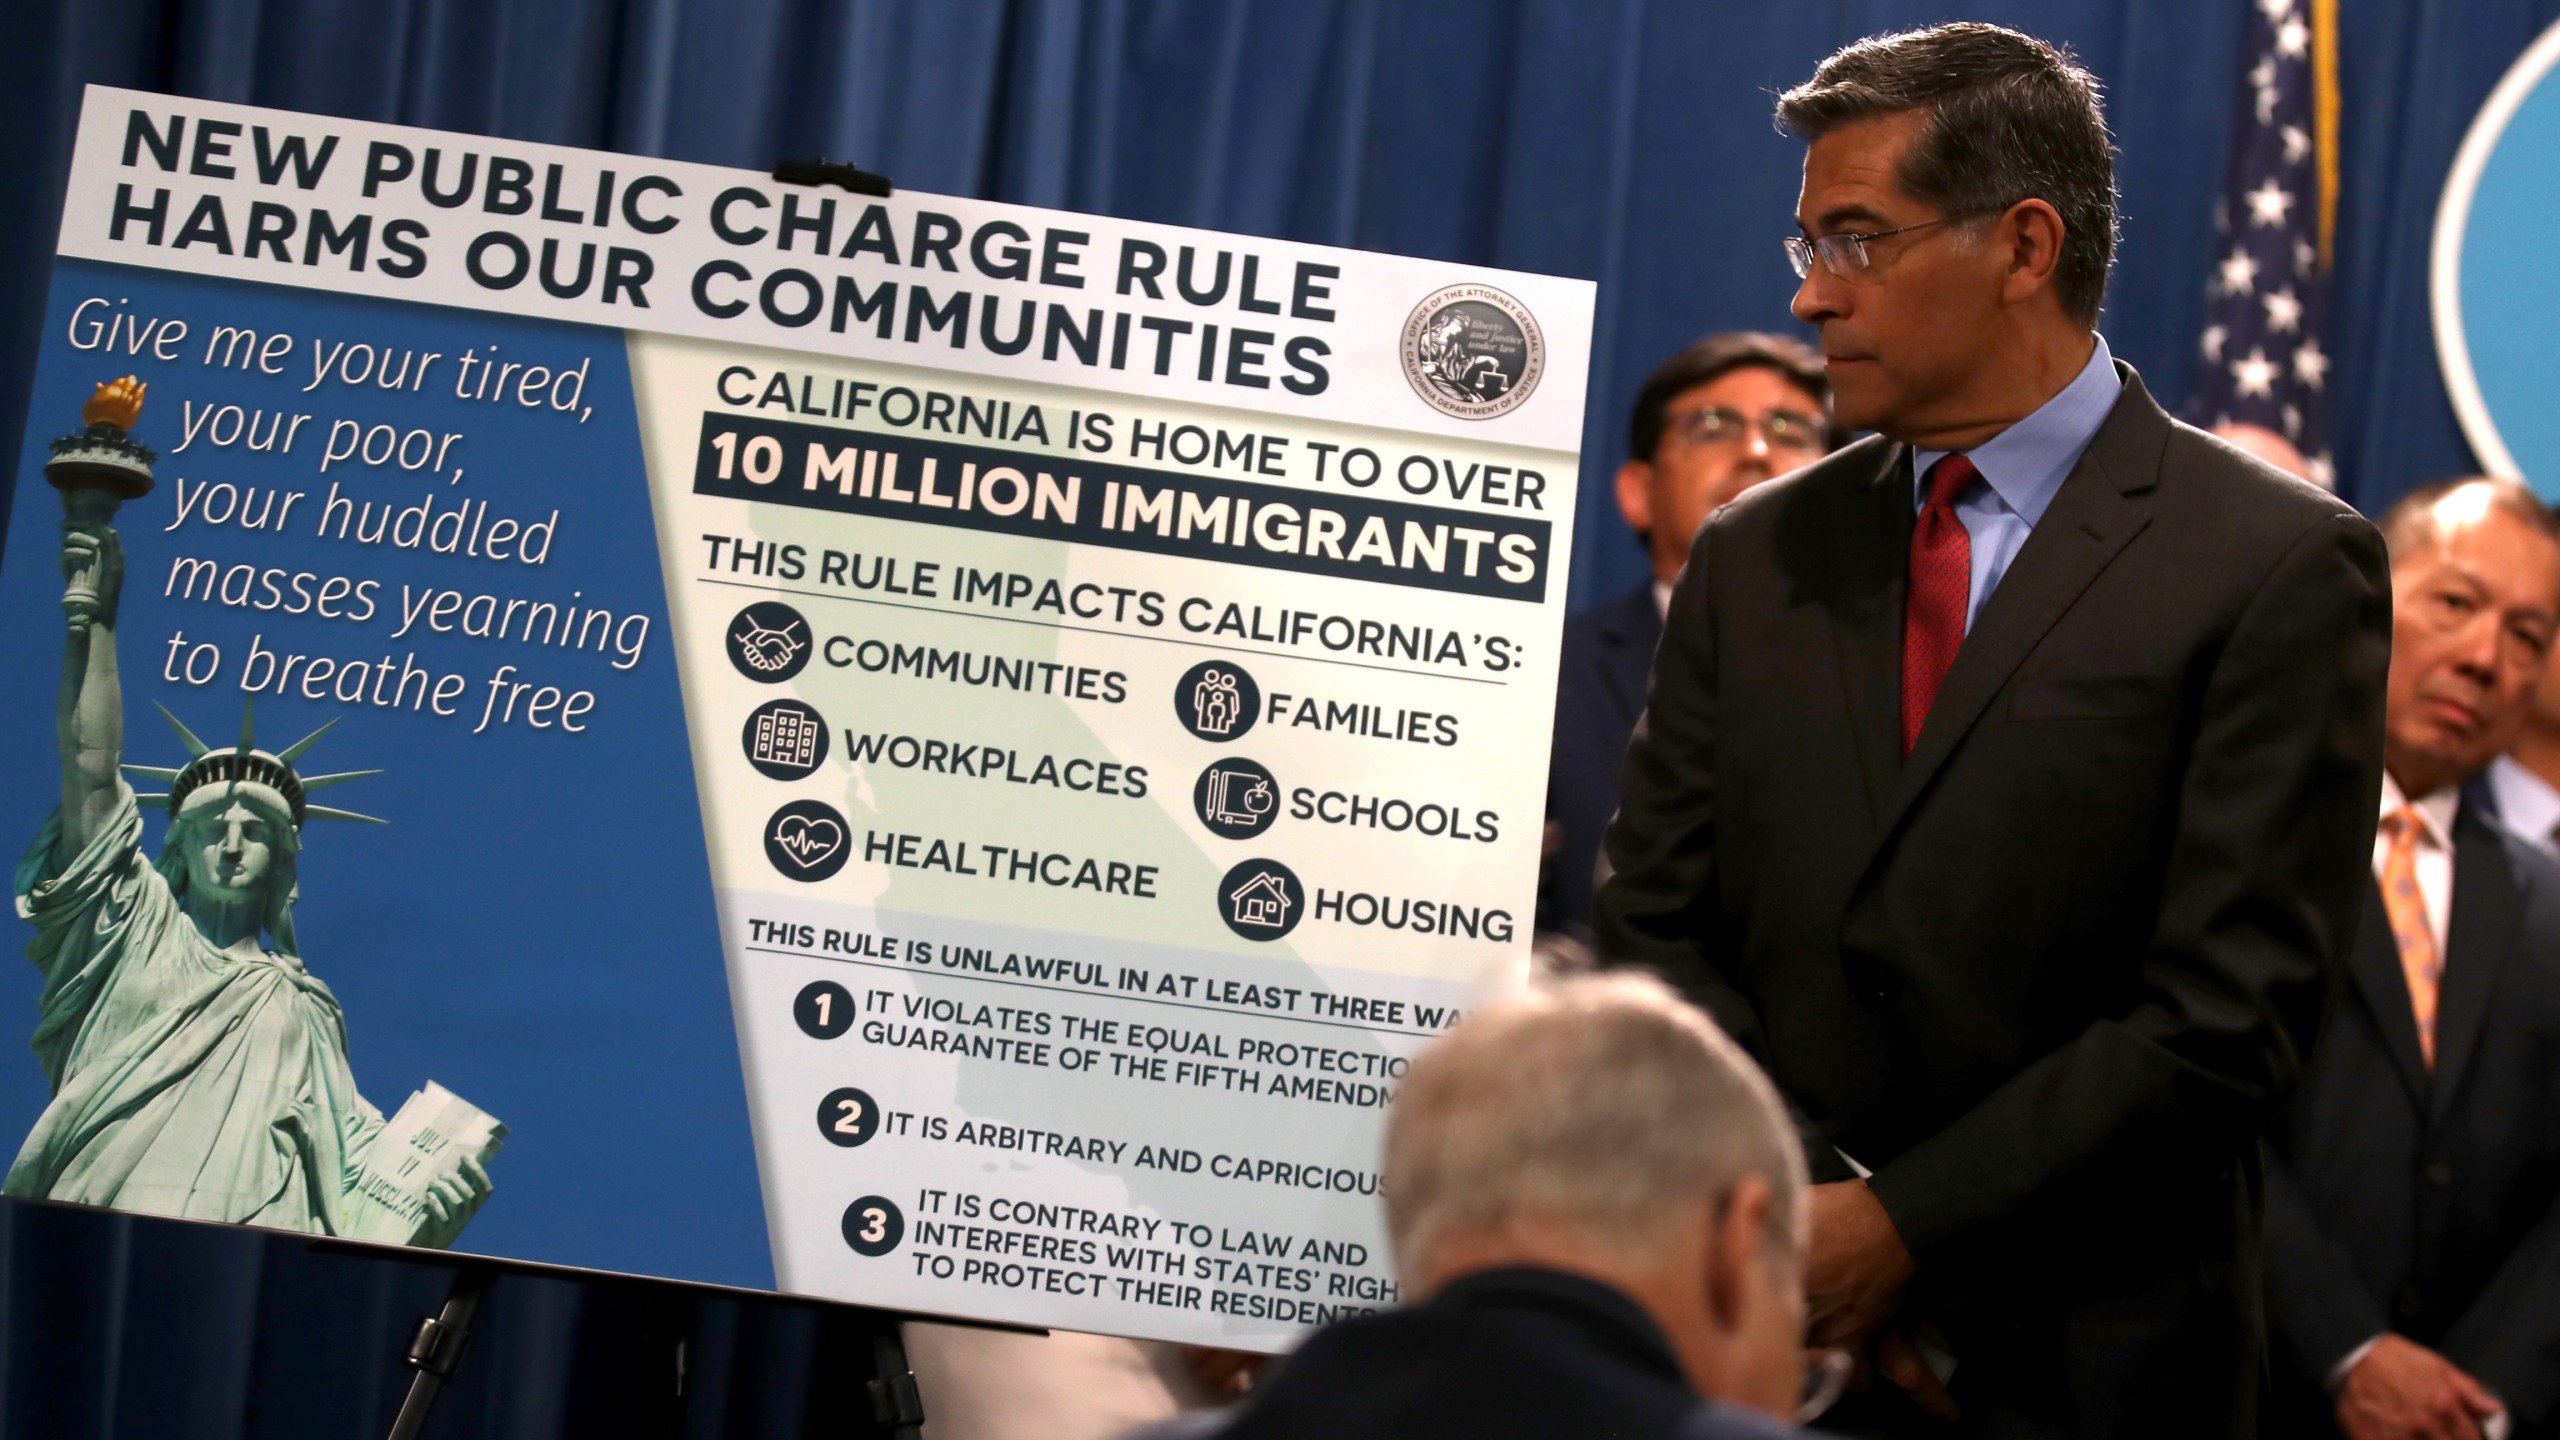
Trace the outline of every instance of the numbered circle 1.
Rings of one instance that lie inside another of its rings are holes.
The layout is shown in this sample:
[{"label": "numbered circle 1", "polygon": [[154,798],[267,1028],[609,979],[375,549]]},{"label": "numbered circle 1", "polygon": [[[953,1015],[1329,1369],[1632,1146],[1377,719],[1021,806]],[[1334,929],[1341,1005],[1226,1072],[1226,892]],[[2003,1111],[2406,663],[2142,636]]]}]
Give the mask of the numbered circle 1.
[{"label": "numbered circle 1", "polygon": [[734,667],[748,679],[772,685],[790,680],[802,670],[814,648],[814,639],[808,621],[795,609],[778,601],[763,601],[748,605],[734,616],[723,636],[727,653]]},{"label": "numbered circle 1", "polygon": [[831,1091],[820,1103],[817,1116],[820,1132],[830,1143],[847,1148],[857,1147],[865,1143],[876,1134],[880,1121],[880,1110],[875,1101],[862,1089],[846,1087]]},{"label": "numbered circle 1", "polygon": [[1174,698],[1177,715],[1186,729],[1199,738],[1216,741],[1234,740],[1250,730],[1258,718],[1261,700],[1258,687],[1248,672],[1232,662],[1217,659],[1193,666],[1179,679]]},{"label": "numbered circle 1", "polygon": [[1211,763],[1201,774],[1194,787],[1195,812],[1212,832],[1228,839],[1244,839],[1258,835],[1270,827],[1278,812],[1279,787],[1270,771],[1255,761],[1236,756]]},{"label": "numbered circle 1", "polygon": [[832,807],[814,799],[803,799],[781,806],[770,818],[764,832],[764,847],[774,868],[786,878],[806,882],[823,881],[840,871],[850,855],[850,838],[846,819]]},{"label": "numbered circle 1", "polygon": [[875,1195],[858,1198],[845,1209],[841,1224],[842,1235],[850,1248],[865,1256],[878,1257],[893,1251],[903,1238],[903,1218],[897,1206],[887,1198]]},{"label": "numbered circle 1", "polygon": [[1249,940],[1270,941],[1284,937],[1298,924],[1306,907],[1305,890],[1290,868],[1275,860],[1247,860],[1231,868],[1218,885],[1218,903],[1221,916],[1232,931]]},{"label": "numbered circle 1", "polygon": [[829,736],[823,719],[811,706],[796,700],[783,699],[765,703],[750,714],[742,735],[742,745],[752,766],[767,777],[787,781],[802,779],[822,766],[828,754]]},{"label": "numbered circle 1", "polygon": [[793,1006],[794,1017],[801,1030],[814,1038],[829,1040],[842,1035],[850,1028],[855,1017],[855,1000],[845,987],[833,981],[817,981],[806,986],[798,993]]}]

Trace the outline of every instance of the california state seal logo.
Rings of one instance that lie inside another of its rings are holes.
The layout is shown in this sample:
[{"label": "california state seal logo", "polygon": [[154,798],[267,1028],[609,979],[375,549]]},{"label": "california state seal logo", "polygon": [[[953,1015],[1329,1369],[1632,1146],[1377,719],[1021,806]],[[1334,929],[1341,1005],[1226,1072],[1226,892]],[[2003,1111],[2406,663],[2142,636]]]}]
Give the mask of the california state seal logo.
[{"label": "california state seal logo", "polygon": [[1545,349],[1542,335],[1530,311],[1511,295],[1484,284],[1466,283],[1445,287],[1425,298],[1410,314],[1401,332],[1401,359],[1410,384],[1424,401],[1447,415],[1470,420],[1491,419],[1515,409],[1532,394],[1543,374]]}]

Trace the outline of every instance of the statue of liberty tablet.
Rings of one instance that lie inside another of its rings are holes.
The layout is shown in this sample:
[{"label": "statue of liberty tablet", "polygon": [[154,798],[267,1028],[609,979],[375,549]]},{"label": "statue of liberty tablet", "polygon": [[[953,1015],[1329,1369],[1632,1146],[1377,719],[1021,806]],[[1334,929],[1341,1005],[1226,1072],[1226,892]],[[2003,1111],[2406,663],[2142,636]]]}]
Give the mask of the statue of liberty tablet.
[{"label": "statue of liberty tablet", "polygon": [[[114,638],[124,559],[111,519],[117,503],[149,489],[152,453],[125,436],[139,413],[143,387],[131,377],[102,387],[84,409],[85,433],[55,442],[46,476],[63,490],[67,639],[57,712],[62,797],[15,872],[17,911],[38,930],[28,952],[44,979],[34,1046],[54,1093],[0,1186],[0,1192],[160,1214],[442,1247],[451,1244],[491,1190],[485,1167],[505,1128],[433,1083],[389,1121],[356,1090],[343,1015],[330,989],[305,968],[293,922],[304,824],[372,818],[312,803],[310,793],[379,771],[302,775],[295,766],[329,727],[273,753],[256,747],[251,714],[235,747],[212,748],[163,710],[189,758],[175,768],[123,764],[123,705]],[[142,850],[144,804],[164,805],[171,818],[156,862]],[[126,774],[164,782],[166,795],[136,795]]]}]

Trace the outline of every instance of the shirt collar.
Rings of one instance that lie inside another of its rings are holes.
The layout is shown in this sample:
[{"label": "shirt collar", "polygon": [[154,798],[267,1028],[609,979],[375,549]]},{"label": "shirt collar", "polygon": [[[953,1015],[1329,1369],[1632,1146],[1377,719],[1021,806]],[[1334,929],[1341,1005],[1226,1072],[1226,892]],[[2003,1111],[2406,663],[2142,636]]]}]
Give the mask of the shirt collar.
[{"label": "shirt collar", "polygon": [[[2031,526],[2035,525],[2115,405],[2123,386],[2103,336],[2095,336],[2090,360],[2070,383],[2028,416],[1979,446],[1964,452],[2001,502]],[[1948,451],[1919,449],[1914,456],[1915,509],[1927,471]]]},{"label": "shirt collar", "polygon": [[2560,792],[2511,757],[2503,755],[2494,763],[2487,777],[2501,825],[2525,837],[2547,843],[2560,825]]},{"label": "shirt collar", "polygon": [[2412,805],[2420,817],[2425,838],[2440,848],[2451,850],[2450,832],[2461,798],[2460,786],[2446,784],[2424,797],[2411,802],[2386,770],[2383,780],[2380,815],[2387,817],[2406,805]]}]

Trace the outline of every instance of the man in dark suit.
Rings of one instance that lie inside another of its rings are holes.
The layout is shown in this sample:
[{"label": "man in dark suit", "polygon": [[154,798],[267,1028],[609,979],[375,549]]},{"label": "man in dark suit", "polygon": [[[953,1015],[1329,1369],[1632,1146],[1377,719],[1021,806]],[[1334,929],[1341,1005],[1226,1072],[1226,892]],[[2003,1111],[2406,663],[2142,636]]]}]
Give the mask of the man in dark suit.
[{"label": "man in dark suit", "polygon": [[1236,1415],[1174,1423],[1149,1434],[1247,1440],[1534,1440],[1585,1436],[1629,1440],[1764,1440],[1789,1434],[1803,1392],[1801,1263],[1803,1168],[1782,1103],[1755,1065],[1693,1007],[1645,976],[1574,978],[1476,1010],[1413,1062],[1389,1116],[1382,1178],[1389,1236],[1411,1307],[1336,1323],[1304,1343]]},{"label": "man in dark suit", "polygon": [[1569,616],[1564,630],[1546,808],[1547,836],[1539,909],[1539,929],[1587,933],[1601,836],[1615,807],[1626,745],[1640,711],[1664,606],[1697,530],[1707,516],[1743,491],[1818,458],[1841,442],[1830,416],[1829,386],[1820,355],[1799,340],[1751,332],[1729,332],[1704,339],[1667,360],[1648,377],[1631,410],[1627,459],[1615,478],[1619,512],[1644,545],[1651,566],[1647,579],[1619,597]]},{"label": "man in dark suit", "polygon": [[2270,1310],[2282,1400],[2278,1435],[2362,1440],[2476,1440],[2505,1419],[2519,1435],[2549,1434],[2560,1393],[2560,861],[2492,821],[2481,789],[2464,792],[2521,731],[2560,623],[2560,544],[2543,504],[2518,481],[2474,481],[2416,491],[2384,517],[2395,601],[2381,814],[2349,969],[2271,1145],[2267,1230]]},{"label": "man in dark suit", "polygon": [[1859,42],[1780,99],[1782,120],[1810,143],[1790,256],[1803,279],[1794,310],[1819,328],[1841,423],[1881,434],[1746,495],[1708,521],[1674,596],[1607,850],[1615,870],[1597,905],[1601,954],[1674,976],[1760,1059],[1794,1107],[1815,1175],[1808,1288],[1815,1342],[1865,1346],[1893,1382],[1859,1396],[1870,1431],[1930,1435],[1949,1422],[1997,1436],[2250,1436],[2263,1363],[2258,1139],[2289,1091],[2353,926],[2378,787],[2390,603],[2380,537],[2345,505],[2169,418],[2094,333],[2114,234],[2112,164],[2092,80],[2053,48],[1998,26],[1958,24]]}]

